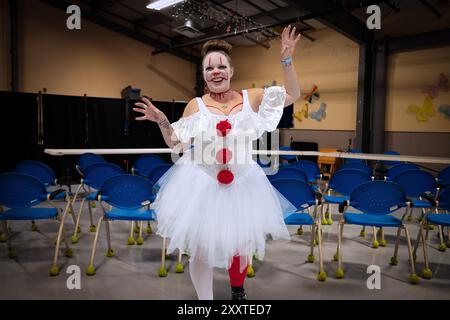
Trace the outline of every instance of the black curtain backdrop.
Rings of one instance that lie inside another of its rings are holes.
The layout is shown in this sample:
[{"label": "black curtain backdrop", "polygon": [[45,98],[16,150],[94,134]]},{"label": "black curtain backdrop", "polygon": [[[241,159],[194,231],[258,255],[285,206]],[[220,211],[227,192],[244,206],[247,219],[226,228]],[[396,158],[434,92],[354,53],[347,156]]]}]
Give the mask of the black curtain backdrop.
[{"label": "black curtain backdrop", "polygon": [[37,145],[37,94],[27,94],[29,93],[18,94],[10,92],[0,92],[0,138],[1,142],[0,146],[1,150],[0,163],[0,172],[10,171],[13,170],[16,164],[18,159],[32,159],[38,157],[42,148]]},{"label": "black curtain backdrop", "polygon": [[[43,153],[45,148],[167,148],[157,124],[147,121],[135,121],[137,114],[132,109],[136,101],[121,99],[43,94],[42,98],[43,122],[43,145],[38,145],[38,94],[26,93],[16,93],[0,91],[0,145],[2,152],[0,167],[0,173],[12,171],[18,162],[24,160],[36,160],[44,162],[54,170],[58,178],[79,179],[75,167],[78,156],[53,156]],[[171,123],[181,118],[186,103],[180,102],[153,101],[154,105],[166,114]],[[133,162],[138,155],[105,155],[106,160],[117,164],[129,171]],[[170,162],[170,155],[161,155],[165,159]]]},{"label": "black curtain backdrop", "polygon": [[[131,100],[95,97],[42,94],[43,136],[43,144],[38,144],[38,94],[28,93],[16,93],[0,91],[0,145],[2,152],[0,163],[0,173],[12,171],[18,162],[24,160],[36,160],[44,162],[55,171],[57,178],[67,178],[76,182],[79,178],[74,166],[79,156],[52,156],[44,153],[45,148],[83,148],[87,149],[106,148],[167,148],[157,124],[147,121],[138,121],[134,118],[140,115],[132,110],[136,100]],[[165,113],[171,123],[181,118],[186,102],[152,101],[155,106]],[[134,161],[140,155],[105,155],[106,160],[119,165],[129,172]],[[279,128],[292,128],[292,105],[285,108]],[[170,162],[170,154],[159,155]]]}]

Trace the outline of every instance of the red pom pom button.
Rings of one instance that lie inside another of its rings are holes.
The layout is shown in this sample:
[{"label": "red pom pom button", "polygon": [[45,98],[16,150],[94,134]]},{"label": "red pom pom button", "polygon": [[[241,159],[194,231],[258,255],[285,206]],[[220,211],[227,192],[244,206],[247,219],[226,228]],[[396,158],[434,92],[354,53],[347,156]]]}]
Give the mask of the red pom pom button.
[{"label": "red pom pom button", "polygon": [[223,120],[219,122],[218,122],[216,126],[216,129],[217,133],[220,137],[224,137],[228,134],[232,127],[228,120]]},{"label": "red pom pom button", "polygon": [[231,159],[232,158],[232,154],[231,150],[223,148],[224,149],[219,150],[216,155],[216,159],[219,164],[224,164],[228,163]]},{"label": "red pom pom button", "polygon": [[218,173],[217,178],[218,181],[223,184],[229,184],[233,181],[234,177],[233,173],[230,171],[226,169],[224,170],[222,170]]}]

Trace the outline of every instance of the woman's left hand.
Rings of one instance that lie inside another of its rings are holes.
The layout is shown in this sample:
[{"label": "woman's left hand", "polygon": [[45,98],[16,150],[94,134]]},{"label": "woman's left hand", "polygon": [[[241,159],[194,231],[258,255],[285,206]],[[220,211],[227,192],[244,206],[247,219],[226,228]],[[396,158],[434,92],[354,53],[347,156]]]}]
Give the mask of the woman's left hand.
[{"label": "woman's left hand", "polygon": [[295,34],[296,28],[289,25],[288,27],[284,28],[284,29],[281,36],[281,58],[284,59],[288,57],[292,57],[294,53],[295,49],[295,46],[300,39],[301,35],[299,33],[296,37]]}]

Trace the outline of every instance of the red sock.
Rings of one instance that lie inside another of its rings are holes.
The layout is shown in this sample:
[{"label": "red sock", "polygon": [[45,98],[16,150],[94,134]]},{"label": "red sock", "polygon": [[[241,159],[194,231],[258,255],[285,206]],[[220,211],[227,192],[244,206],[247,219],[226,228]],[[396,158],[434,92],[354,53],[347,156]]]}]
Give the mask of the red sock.
[{"label": "red sock", "polygon": [[234,256],[233,259],[231,266],[228,270],[230,281],[232,287],[239,287],[243,286],[247,272],[247,270],[248,266],[245,267],[242,273],[240,271],[240,256]]}]

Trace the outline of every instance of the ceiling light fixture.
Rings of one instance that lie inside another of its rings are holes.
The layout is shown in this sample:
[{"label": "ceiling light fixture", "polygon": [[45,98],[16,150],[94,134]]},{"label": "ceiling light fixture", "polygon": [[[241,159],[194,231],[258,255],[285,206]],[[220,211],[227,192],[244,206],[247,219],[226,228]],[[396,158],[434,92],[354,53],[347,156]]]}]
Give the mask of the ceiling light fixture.
[{"label": "ceiling light fixture", "polygon": [[158,0],[151,3],[146,6],[149,9],[160,10],[171,6],[184,1],[185,0]]}]

